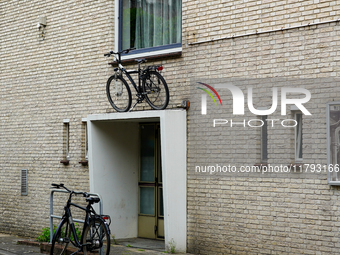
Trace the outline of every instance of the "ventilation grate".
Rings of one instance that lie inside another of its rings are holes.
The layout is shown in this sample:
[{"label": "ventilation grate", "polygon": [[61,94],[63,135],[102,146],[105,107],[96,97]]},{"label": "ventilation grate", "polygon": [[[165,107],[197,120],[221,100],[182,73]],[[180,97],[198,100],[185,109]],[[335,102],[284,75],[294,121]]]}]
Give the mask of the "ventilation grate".
[{"label": "ventilation grate", "polygon": [[22,170],[21,171],[21,195],[27,195],[28,193],[27,177],[27,175],[28,171],[24,169]]}]

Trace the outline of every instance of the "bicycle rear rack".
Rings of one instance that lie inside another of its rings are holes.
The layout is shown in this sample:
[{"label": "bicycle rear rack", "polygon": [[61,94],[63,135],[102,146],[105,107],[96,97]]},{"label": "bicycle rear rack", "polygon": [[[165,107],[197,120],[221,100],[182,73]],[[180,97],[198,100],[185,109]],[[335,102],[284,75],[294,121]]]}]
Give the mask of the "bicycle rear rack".
[{"label": "bicycle rear rack", "polygon": [[[70,193],[68,191],[64,190],[57,189],[53,189],[52,191],[51,189],[50,200],[50,243],[52,243],[53,233],[53,218],[62,219],[62,216],[58,216],[53,214],[53,196],[54,192],[66,193]],[[100,195],[96,193],[86,193],[92,196],[96,196],[100,198],[99,205],[99,214],[101,215],[103,214],[103,210],[102,199]],[[73,219],[74,222],[84,223],[84,220],[77,219]]]}]

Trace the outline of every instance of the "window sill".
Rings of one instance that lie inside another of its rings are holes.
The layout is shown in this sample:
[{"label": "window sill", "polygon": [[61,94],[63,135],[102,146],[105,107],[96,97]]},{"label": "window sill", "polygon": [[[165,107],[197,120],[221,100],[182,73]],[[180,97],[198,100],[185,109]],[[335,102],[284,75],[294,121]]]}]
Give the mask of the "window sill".
[{"label": "window sill", "polygon": [[69,164],[69,160],[62,160],[59,162],[65,165],[68,165]]},{"label": "window sill", "polygon": [[[156,61],[166,59],[177,58],[181,57],[182,53],[182,52],[181,48],[180,50],[172,52],[165,53],[159,52],[153,52],[156,53],[152,55],[146,54],[136,54],[122,57],[122,63],[125,64],[135,63],[135,59],[141,58],[145,58],[147,60]],[[117,65],[117,62],[115,61],[107,63],[110,65],[115,66]]]},{"label": "window sill", "polygon": [[333,186],[340,186],[340,181],[328,181],[328,185]]},{"label": "window sill", "polygon": [[83,166],[87,166],[88,164],[88,160],[83,160],[78,163],[81,164]]}]

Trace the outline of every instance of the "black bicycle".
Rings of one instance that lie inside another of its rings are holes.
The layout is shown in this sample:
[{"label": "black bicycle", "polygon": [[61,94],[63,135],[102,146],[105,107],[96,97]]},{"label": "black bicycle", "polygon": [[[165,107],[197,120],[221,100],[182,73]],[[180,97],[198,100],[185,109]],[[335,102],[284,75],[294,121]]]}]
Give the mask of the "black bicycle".
[{"label": "black bicycle", "polygon": [[[148,66],[142,69],[141,64],[146,62],[146,59],[138,59],[134,60],[138,63],[138,70],[132,70],[130,71],[126,70],[122,64],[121,55],[124,53],[128,54],[128,53],[135,48],[131,48],[118,52],[111,51],[103,56],[109,57],[114,54],[114,60],[118,63],[118,68],[114,68],[115,74],[110,77],[107,82],[106,91],[108,99],[111,105],[116,111],[121,112],[131,111],[137,104],[143,102],[145,98],[147,102],[154,110],[162,110],[166,108],[169,102],[169,92],[167,84],[160,72],[164,68],[161,66]],[[123,73],[127,77],[137,92],[137,100],[131,109],[132,100],[131,91],[126,81],[123,77]],[[131,74],[138,74],[138,86],[131,76]]]},{"label": "black bicycle", "polygon": [[[110,249],[110,232],[109,227],[111,220],[108,215],[98,215],[93,208],[92,205],[99,202],[101,198],[92,196],[85,192],[78,192],[72,191],[65,187],[64,184],[52,184],[52,187],[57,189],[62,188],[70,193],[65,207],[64,208],[65,211],[61,221],[56,229],[52,240],[52,244],[50,252],[51,255],[72,255],[79,252],[83,252],[85,255],[94,253],[102,255],[109,255]],[[79,239],[72,216],[70,207],[73,206],[85,211],[86,213],[84,224],[80,240]],[[75,195],[82,195],[85,197],[88,204],[85,208],[71,202],[72,196]]]}]

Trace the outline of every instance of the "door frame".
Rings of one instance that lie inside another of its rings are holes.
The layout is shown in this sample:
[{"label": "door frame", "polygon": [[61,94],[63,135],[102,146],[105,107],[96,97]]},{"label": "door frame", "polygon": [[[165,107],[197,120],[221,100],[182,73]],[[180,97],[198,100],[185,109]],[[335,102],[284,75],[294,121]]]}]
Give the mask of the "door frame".
[{"label": "door frame", "polygon": [[[162,191],[162,187],[161,158],[161,150],[160,127],[160,122],[139,122],[140,137],[139,146],[140,144],[139,153],[139,171],[138,175],[139,179],[138,185],[139,195],[139,203],[138,226],[138,237],[154,239],[164,240],[164,209],[161,217],[160,212],[162,207],[164,208],[163,199],[161,199],[161,195],[162,197],[164,192],[160,193],[160,188]],[[154,180],[142,180],[141,174],[142,169],[143,139],[142,131],[148,126],[153,126],[153,152],[154,158],[153,162]],[[141,188],[147,188],[151,186],[154,190],[154,215],[146,214],[141,213]],[[152,224],[150,218],[153,218],[154,220]]]},{"label": "door frame", "polygon": [[[102,196],[103,200],[104,213],[110,215],[112,219],[111,232],[118,238],[137,237],[138,215],[138,192],[136,182],[138,182],[138,172],[134,174],[136,163],[138,171],[138,127],[140,122],[159,122],[160,126],[163,187],[164,221],[165,249],[169,249],[169,242],[173,241],[176,245],[176,252],[186,252],[187,232],[187,135],[187,119],[185,110],[163,110],[161,111],[146,111],[123,113],[96,114],[87,116],[89,155],[89,171],[90,191],[98,193]],[[120,237],[121,232],[124,236]]]}]

